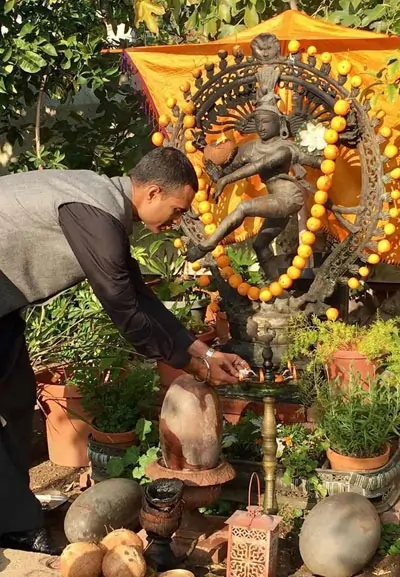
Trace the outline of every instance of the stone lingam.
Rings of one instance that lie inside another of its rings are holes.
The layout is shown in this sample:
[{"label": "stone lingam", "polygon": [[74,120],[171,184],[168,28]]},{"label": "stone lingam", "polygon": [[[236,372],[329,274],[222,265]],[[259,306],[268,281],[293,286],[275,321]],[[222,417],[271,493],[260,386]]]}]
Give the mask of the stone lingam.
[{"label": "stone lingam", "polygon": [[159,428],[162,458],[147,467],[146,474],[152,479],[178,479],[184,482],[183,496],[184,506],[180,533],[187,535],[207,535],[210,529],[208,519],[198,511],[200,507],[210,506],[218,500],[221,492],[221,486],[235,477],[235,472],[230,463],[220,460],[222,436],[222,412],[218,395],[213,388],[189,375],[184,375],[177,378],[170,387],[164,399],[161,411]]}]

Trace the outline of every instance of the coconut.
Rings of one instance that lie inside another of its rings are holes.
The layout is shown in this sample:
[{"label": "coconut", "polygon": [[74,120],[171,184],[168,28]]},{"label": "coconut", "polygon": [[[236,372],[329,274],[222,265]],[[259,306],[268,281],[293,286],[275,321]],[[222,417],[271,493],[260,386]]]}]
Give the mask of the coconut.
[{"label": "coconut", "polygon": [[65,548],[60,558],[61,577],[100,577],[103,558],[103,553],[100,547],[93,543],[78,542],[69,545]]},{"label": "coconut", "polygon": [[137,548],[133,546],[118,545],[106,554],[103,560],[102,569],[103,573],[103,577],[145,577],[146,573],[146,564],[143,555]]},{"label": "coconut", "polygon": [[104,552],[106,553],[114,548],[119,545],[132,546],[137,548],[141,552],[143,552],[143,543],[140,537],[134,532],[127,529],[118,529],[111,532],[101,541],[100,546],[104,548]]},{"label": "coconut", "polygon": [[210,161],[216,165],[221,166],[227,164],[233,157],[236,153],[237,147],[233,141],[227,139],[227,140],[218,143],[214,142],[209,144],[204,148],[203,155],[204,161]]}]

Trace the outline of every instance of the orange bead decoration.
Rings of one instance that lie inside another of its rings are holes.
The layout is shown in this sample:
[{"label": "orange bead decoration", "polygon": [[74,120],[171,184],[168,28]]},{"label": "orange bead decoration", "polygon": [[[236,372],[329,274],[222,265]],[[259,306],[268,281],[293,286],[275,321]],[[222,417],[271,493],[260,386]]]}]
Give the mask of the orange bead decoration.
[{"label": "orange bead decoration", "polygon": [[197,281],[200,287],[204,288],[210,285],[211,283],[211,281],[209,275],[203,275],[198,278],[198,281]]},{"label": "orange bead decoration", "polygon": [[325,175],[318,178],[316,183],[318,190],[324,191],[325,192],[329,191],[332,185],[332,179],[329,175]]},{"label": "orange bead decoration", "polygon": [[306,225],[309,230],[313,232],[315,232],[321,229],[322,227],[322,223],[319,218],[311,217],[307,220],[307,221]]},{"label": "orange bead decoration", "polygon": [[336,160],[336,159],[339,155],[339,149],[336,145],[332,144],[328,144],[325,148],[323,154],[324,152],[324,157],[329,160]]},{"label": "orange bead decoration", "polygon": [[151,140],[152,140],[153,145],[158,147],[162,146],[164,141],[164,137],[162,133],[160,132],[155,132],[152,136]]},{"label": "orange bead decoration", "polygon": [[265,287],[261,289],[260,288],[259,297],[260,301],[264,302],[268,302],[274,297],[269,289],[269,287]]},{"label": "orange bead decoration", "polygon": [[325,191],[319,190],[315,193],[314,198],[314,202],[317,204],[321,205],[325,204],[328,200],[328,193]]},{"label": "orange bead decoration", "polygon": [[243,283],[243,279],[241,275],[239,274],[234,274],[229,277],[228,282],[231,287],[236,289],[237,288]]},{"label": "orange bead decoration", "polygon": [[276,297],[277,296],[281,295],[284,289],[283,288],[277,281],[271,283],[269,289],[272,295]]},{"label": "orange bead decoration", "polygon": [[282,274],[279,278],[278,282],[284,289],[288,289],[292,286],[293,282],[293,280],[287,275],[289,274]]},{"label": "orange bead decoration", "polygon": [[298,268],[294,266],[290,266],[287,270],[287,274],[291,280],[296,280],[301,277],[302,273],[302,271]]},{"label": "orange bead decoration", "polygon": [[339,316],[339,312],[338,309],[332,307],[327,309],[325,314],[326,314],[327,319],[333,322],[337,320]]},{"label": "orange bead decoration", "polygon": [[336,166],[334,161],[330,160],[324,160],[321,164],[321,171],[326,175],[330,175],[334,173]]},{"label": "orange bead decoration", "polygon": [[306,231],[302,233],[301,238],[301,242],[305,245],[309,245],[309,246],[315,243],[316,239],[315,235],[312,233],[314,232]]},{"label": "orange bead decoration", "polygon": [[237,287],[237,291],[239,295],[243,296],[247,296],[248,293],[250,288],[251,288],[249,284],[245,282],[243,282]]},{"label": "orange bead decoration", "polygon": [[251,286],[248,291],[247,296],[250,300],[254,301],[258,299],[259,297],[260,291],[258,287],[252,286]]},{"label": "orange bead decoration", "polygon": [[217,258],[216,263],[218,267],[222,269],[228,266],[230,266],[230,260],[228,256],[223,254]]}]

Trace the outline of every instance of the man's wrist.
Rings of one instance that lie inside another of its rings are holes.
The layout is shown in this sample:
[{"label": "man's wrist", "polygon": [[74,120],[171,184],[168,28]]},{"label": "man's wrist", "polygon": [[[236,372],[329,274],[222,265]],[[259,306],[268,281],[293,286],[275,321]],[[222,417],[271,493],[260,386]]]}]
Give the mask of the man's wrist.
[{"label": "man's wrist", "polygon": [[184,370],[188,373],[194,375],[200,376],[203,381],[203,375],[205,381],[207,374],[210,370],[210,366],[208,362],[204,357],[197,357],[192,357],[191,361],[185,366]]},{"label": "man's wrist", "polygon": [[[214,352],[210,347],[203,342],[198,339],[192,343],[193,344],[189,346],[187,350],[189,354],[193,357],[198,357],[205,356],[206,358],[210,358],[213,356]],[[212,353],[210,352],[208,351],[212,351]]]}]

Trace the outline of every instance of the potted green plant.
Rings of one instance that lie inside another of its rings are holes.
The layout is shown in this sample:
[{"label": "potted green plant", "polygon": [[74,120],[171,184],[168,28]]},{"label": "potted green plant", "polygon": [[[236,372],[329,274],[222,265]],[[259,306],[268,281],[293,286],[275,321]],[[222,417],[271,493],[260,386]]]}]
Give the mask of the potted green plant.
[{"label": "potted green plant", "polygon": [[84,365],[97,366],[120,353],[126,346],[87,283],[82,284],[67,291],[55,299],[45,307],[36,307],[29,309],[26,316],[27,328],[27,340],[31,359],[36,375],[38,404],[41,408],[46,420],[47,441],[50,460],[56,464],[64,466],[82,467],[88,465],[87,442],[90,431],[90,419],[82,407],[80,392],[71,380],[75,367]]},{"label": "potted green plant", "polygon": [[118,363],[114,360],[112,364],[108,366],[93,367],[89,365],[84,365],[76,368],[70,380],[78,389],[82,398],[82,406],[86,414],[90,416],[91,432],[94,441],[106,446],[110,445],[120,448],[126,448],[138,442],[135,432],[136,422],[150,411],[154,394],[157,390],[158,377],[151,363],[135,360],[129,364],[126,356],[122,355]]},{"label": "potted green plant", "polygon": [[[326,490],[318,476],[316,469],[322,465],[328,445],[320,430],[309,430],[300,423],[289,425],[277,424],[277,442],[278,446],[277,455],[278,460],[277,469],[277,476],[280,489],[303,493],[326,495]],[[224,455],[234,467],[236,472],[236,478],[231,484],[240,491],[248,487],[252,473],[257,472],[263,479],[262,454],[262,418],[249,410],[237,424],[225,423],[222,446]]]},{"label": "potted green plant", "polygon": [[290,320],[288,327],[288,340],[289,344],[284,361],[289,361],[293,364],[306,365],[306,371],[315,372],[324,367],[329,379],[340,378],[342,385],[347,387],[351,374],[358,374],[365,382],[378,372],[386,369],[398,374],[400,369],[400,356],[398,352],[400,344],[399,319],[392,319],[385,321],[379,319],[367,327],[361,327],[357,325],[349,325],[341,321],[334,322],[322,320],[315,316],[310,318],[303,314],[298,314]]},{"label": "potted green plant", "polygon": [[390,455],[390,440],[398,434],[400,422],[400,390],[396,379],[391,378],[387,375],[370,379],[366,389],[363,379],[352,374],[345,390],[335,381],[327,381],[317,386],[314,414],[317,425],[323,432],[329,442],[329,447],[327,454],[332,470],[347,471],[362,471],[379,469],[389,461]]},{"label": "potted green plant", "polygon": [[138,443],[124,451],[118,456],[111,457],[105,460],[103,454],[100,459],[95,459],[91,461],[92,467],[92,478],[97,477],[95,480],[103,480],[107,478],[120,477],[133,478],[142,484],[149,482],[145,470],[147,465],[155,461],[160,455],[158,424],[151,421],[141,418],[136,422],[135,433],[138,440]]},{"label": "potted green plant", "polygon": [[172,244],[174,237],[171,233],[164,233],[162,238],[151,241],[147,249],[143,244],[152,236],[147,233],[141,236],[136,246],[132,248],[132,254],[140,265],[145,277],[150,273],[157,278],[157,282],[152,282],[152,289],[168,309],[175,312],[191,303],[191,314],[198,320],[204,320],[210,298],[201,291],[196,290],[196,283],[194,279],[184,274],[186,260],[183,254],[175,249]]}]

